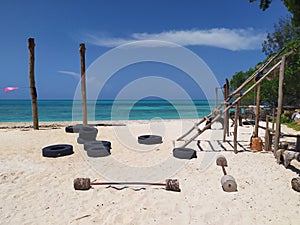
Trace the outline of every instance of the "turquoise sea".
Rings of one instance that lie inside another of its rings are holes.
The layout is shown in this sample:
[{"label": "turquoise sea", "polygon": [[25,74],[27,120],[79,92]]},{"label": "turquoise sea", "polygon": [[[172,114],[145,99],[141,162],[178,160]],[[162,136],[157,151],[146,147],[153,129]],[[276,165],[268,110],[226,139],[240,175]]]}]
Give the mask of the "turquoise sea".
[{"label": "turquoise sea", "polygon": [[[140,120],[163,119],[187,119],[200,118],[210,113],[211,112],[210,105],[213,107],[215,103],[204,100],[195,100],[191,101],[179,100],[174,101],[158,100],[141,100],[137,101],[125,100],[99,100],[97,101],[88,101],[88,112],[90,121],[113,120]],[[73,100],[39,100],[38,105],[39,121],[70,121],[74,120],[73,113]],[[31,104],[31,100],[0,100],[0,122],[25,122],[32,121]],[[79,107],[81,106],[81,102],[77,101],[75,105]]]}]

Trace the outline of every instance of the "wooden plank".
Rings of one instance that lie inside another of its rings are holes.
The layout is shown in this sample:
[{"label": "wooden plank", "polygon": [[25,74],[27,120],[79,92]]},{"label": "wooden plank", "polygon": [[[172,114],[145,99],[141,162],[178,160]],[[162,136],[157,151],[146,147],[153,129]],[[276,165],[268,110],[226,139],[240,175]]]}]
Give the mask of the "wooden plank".
[{"label": "wooden plank", "polygon": [[220,118],[222,114],[218,114],[211,122],[212,123],[207,124],[203,129],[199,129],[197,134],[196,134],[193,136],[181,146],[183,148],[187,146],[189,144],[196,138],[204,132],[205,130],[210,129],[211,125],[215,122]]},{"label": "wooden plank", "polygon": [[[262,81],[266,79],[269,74],[280,65],[282,64],[282,59],[284,58],[285,59],[288,55],[292,54],[298,49],[300,45],[299,44],[296,48],[287,53],[282,57],[281,61],[278,62],[268,71],[253,85],[245,92],[239,97],[229,106],[225,107],[225,109],[211,121],[211,123],[207,125],[201,130],[198,127],[198,133],[196,134],[187,141],[182,147],[186,146],[207,129],[215,122],[225,113],[231,108],[240,102],[240,100],[256,87],[261,84]],[[276,54],[276,58],[275,56],[271,59],[258,70],[258,71],[262,72],[262,71],[271,61],[275,60],[275,57],[277,60],[277,56],[283,51],[283,49],[278,53]],[[235,94],[231,94],[226,101],[229,101],[232,97],[234,95],[242,90],[244,86],[243,87],[243,83],[239,88],[234,91]],[[191,129],[185,134],[176,140],[181,140],[182,138],[186,136],[194,130],[194,128]],[[257,76],[257,73],[252,75],[252,79],[249,79],[249,81],[247,84],[254,78]],[[219,109],[223,106],[221,103],[217,109]],[[207,119],[207,117],[200,121],[201,123]],[[212,113],[208,115],[211,117]]]},{"label": "wooden plank", "polygon": [[[204,117],[189,130],[184,134],[178,138],[177,139],[176,141],[180,141],[187,136],[193,131],[196,129],[197,130],[199,131],[197,132],[201,132],[199,135],[195,135],[195,137],[199,136],[202,132],[201,131],[199,127],[198,126],[209,119],[213,114],[213,112],[210,113],[210,114]],[[220,110],[222,107],[221,103],[217,108],[217,110]],[[214,120],[210,123],[212,124],[217,120]],[[207,128],[205,130],[210,127],[211,126],[207,126]],[[218,118],[220,118],[219,116]]]},{"label": "wooden plank", "polygon": [[[269,74],[270,73],[279,66],[281,62],[278,62],[257,82],[253,85],[243,94],[239,97],[229,106],[228,106],[219,114],[212,120],[210,124],[206,125],[203,129],[198,131],[198,133],[193,136],[182,146],[180,147],[185,147],[206,130],[215,122],[225,113],[231,108],[239,103],[241,99],[245,96],[251,91],[265,79]],[[176,140],[181,140],[181,138],[186,136],[189,134],[187,133],[185,134]],[[195,129],[193,127],[189,133],[193,130]],[[202,119],[201,121],[205,121],[205,118],[204,120]],[[239,107],[237,106],[236,108],[238,109]],[[218,108],[222,106],[220,104],[220,106]],[[209,114],[212,115],[212,114],[213,113]],[[237,119],[236,121],[238,121]]]},{"label": "wooden plank", "polygon": [[261,72],[274,61],[276,60],[278,56],[286,49],[284,48],[280,50],[277,54],[272,57],[264,64],[259,67],[245,82],[231,94],[229,96],[230,99],[229,100],[233,97],[232,96],[236,95],[236,94],[240,93],[241,90],[247,85],[256,77],[259,72]]}]

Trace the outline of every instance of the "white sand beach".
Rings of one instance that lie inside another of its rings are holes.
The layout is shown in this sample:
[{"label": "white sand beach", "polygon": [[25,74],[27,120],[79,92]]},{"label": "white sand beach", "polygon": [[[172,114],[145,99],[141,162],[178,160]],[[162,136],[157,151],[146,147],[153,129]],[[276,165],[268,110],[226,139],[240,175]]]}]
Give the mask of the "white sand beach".
[{"label": "white sand beach", "polygon": [[[0,138],[1,142],[0,159],[0,224],[166,224],[248,224],[265,224],[284,225],[300,223],[300,194],[291,188],[291,179],[298,176],[300,165],[295,159],[291,164],[293,169],[287,169],[282,165],[277,164],[272,152],[258,152],[249,150],[249,140],[253,130],[251,126],[239,127],[238,139],[240,144],[238,154],[234,154],[230,142],[224,144],[226,151],[217,144],[222,138],[222,130],[214,129],[208,131],[199,137],[204,151],[200,151],[195,141],[188,146],[197,150],[197,158],[189,160],[176,159],[172,156],[173,142],[197,121],[195,120],[164,120],[162,121],[119,121],[114,123],[123,123],[127,126],[98,126],[98,140],[109,140],[112,144],[111,155],[104,158],[88,159],[85,150],[76,141],[78,134],[66,133],[64,128],[71,123],[41,123],[41,130],[34,130],[26,123],[0,123]],[[181,192],[172,192],[158,186],[98,186],[86,191],[73,190],[73,180],[78,177],[88,177],[98,182],[119,181],[136,181],[163,182],[168,178],[179,178]],[[226,156],[228,162],[227,173],[235,177],[238,187],[238,192],[224,192],[221,187],[222,169],[216,165],[215,160],[219,154]],[[74,154],[56,158],[47,158],[42,156],[42,148],[53,144],[71,144],[74,149]],[[143,146],[137,143],[137,136],[150,133],[163,136],[163,143],[155,146]],[[298,133],[292,130],[282,126],[285,133]],[[260,137],[264,137],[264,131],[260,129]],[[175,146],[180,146],[183,142],[175,142]],[[290,137],[289,142],[296,141]],[[231,135],[227,140],[233,140]]]}]

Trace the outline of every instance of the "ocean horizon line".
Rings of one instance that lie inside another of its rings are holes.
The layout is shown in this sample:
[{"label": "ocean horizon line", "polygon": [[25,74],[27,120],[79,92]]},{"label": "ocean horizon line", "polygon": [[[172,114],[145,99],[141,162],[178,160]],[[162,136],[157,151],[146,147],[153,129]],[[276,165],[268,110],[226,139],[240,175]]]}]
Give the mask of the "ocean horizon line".
[{"label": "ocean horizon line", "polygon": [[[150,120],[155,118],[168,119],[190,119],[199,118],[209,114],[216,104],[215,100],[162,100],[157,99],[128,100],[103,100],[87,100],[87,112],[88,120],[102,121],[121,120]],[[44,99],[45,100],[40,99],[38,102],[38,114],[40,121],[66,121],[81,120],[82,116],[82,112],[81,108],[82,100],[76,100],[70,99],[66,100]],[[32,120],[32,103],[30,99],[20,100],[21,99],[7,100],[0,100],[0,122],[26,122]]]}]

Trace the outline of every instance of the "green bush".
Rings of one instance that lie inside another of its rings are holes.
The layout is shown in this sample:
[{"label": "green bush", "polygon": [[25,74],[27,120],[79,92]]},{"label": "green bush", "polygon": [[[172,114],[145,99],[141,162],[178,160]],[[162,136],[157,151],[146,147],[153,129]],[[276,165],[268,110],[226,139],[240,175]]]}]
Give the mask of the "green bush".
[{"label": "green bush", "polygon": [[286,123],[290,123],[291,121],[291,119],[287,116],[283,114],[281,117],[281,123],[286,124]]}]

